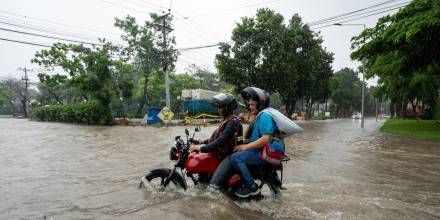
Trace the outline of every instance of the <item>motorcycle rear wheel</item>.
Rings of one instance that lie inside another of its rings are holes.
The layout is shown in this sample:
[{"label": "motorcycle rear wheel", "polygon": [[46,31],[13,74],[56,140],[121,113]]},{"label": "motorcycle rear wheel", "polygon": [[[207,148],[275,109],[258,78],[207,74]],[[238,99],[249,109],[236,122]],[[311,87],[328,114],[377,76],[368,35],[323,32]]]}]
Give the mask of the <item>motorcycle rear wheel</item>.
[{"label": "motorcycle rear wheel", "polygon": [[245,201],[254,200],[271,199],[278,198],[281,194],[279,189],[272,181],[258,178],[254,178],[255,183],[256,183],[260,190],[260,194],[243,199],[235,195],[235,193],[240,187],[244,187],[242,183],[234,187],[228,191],[227,191],[226,195],[232,199],[235,200],[241,200]]},{"label": "motorcycle rear wheel", "polygon": [[260,190],[260,194],[256,196],[258,200],[259,199],[272,199],[276,198],[280,196],[280,191],[278,187],[271,181],[266,180],[257,178],[256,177],[255,182],[258,186]]}]

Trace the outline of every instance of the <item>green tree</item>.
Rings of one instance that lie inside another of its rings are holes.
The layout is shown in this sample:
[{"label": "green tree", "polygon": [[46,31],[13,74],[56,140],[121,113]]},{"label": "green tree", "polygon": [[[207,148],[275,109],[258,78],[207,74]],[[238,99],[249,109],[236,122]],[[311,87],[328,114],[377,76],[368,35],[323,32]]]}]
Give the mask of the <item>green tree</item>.
[{"label": "green tree", "polygon": [[16,101],[17,97],[14,93],[14,92],[9,89],[4,83],[6,82],[2,81],[0,83],[0,107],[6,107],[6,109],[9,109],[9,112],[14,113],[15,110],[14,103]]},{"label": "green tree", "polygon": [[440,57],[438,56],[440,47],[438,39],[440,39],[440,2],[436,0],[418,0],[412,2],[397,13],[393,15],[384,17],[379,20],[375,27],[367,29],[357,36],[352,39],[352,46],[355,50],[351,55],[352,59],[362,60],[366,69],[366,76],[371,77],[375,75],[379,77],[380,94],[389,99],[395,104],[401,104],[401,114],[407,103],[411,103],[414,110],[421,101],[423,106],[422,110],[427,109],[426,117],[432,117],[437,97],[439,97],[440,79]]},{"label": "green tree", "polygon": [[188,67],[187,70],[198,82],[199,80],[199,84],[198,88],[208,90],[214,91],[218,91],[222,90],[223,92],[228,91],[230,91],[231,88],[232,87],[225,82],[221,81],[220,82],[219,75],[214,72],[210,71],[209,69],[197,66],[194,64]]},{"label": "green tree", "polygon": [[151,21],[146,21],[143,26],[137,24],[136,19],[128,15],[123,19],[116,18],[114,25],[123,31],[122,39],[128,43],[128,46],[122,49],[122,54],[126,56],[125,60],[133,60],[134,64],[141,73],[143,78],[142,90],[142,94],[140,97],[137,115],[142,115],[145,111],[145,106],[148,102],[148,88],[150,75],[156,72],[160,72],[161,64],[166,63],[167,69],[173,69],[177,56],[177,52],[174,47],[175,43],[175,37],[167,38],[166,42],[163,40],[162,31],[170,32],[172,17],[170,16],[159,16],[156,14],[150,14]]},{"label": "green tree", "polygon": [[[58,74],[50,75],[46,73],[39,73],[38,76],[40,81],[39,88],[41,94],[39,98],[39,101],[44,104],[53,104],[51,103],[63,104],[64,102],[63,94],[61,94],[65,91],[64,87],[65,88],[67,80],[67,76]],[[51,101],[53,97],[54,101]]]},{"label": "green tree", "polygon": [[322,104],[326,102],[329,97],[331,93],[330,88],[330,80],[333,75],[333,71],[331,65],[333,61],[333,54],[321,49],[322,48],[317,47],[316,49],[321,51],[316,51],[317,56],[313,60],[315,63],[312,70],[311,79],[309,79],[310,83],[307,83],[307,88],[305,89],[304,98],[306,101],[307,113],[308,117],[312,115],[312,105],[315,103]]},{"label": "green tree", "polygon": [[349,68],[344,68],[334,73],[331,82],[331,99],[335,109],[335,113],[337,117],[348,117],[352,114],[354,110],[360,110],[361,100],[361,82],[358,77],[358,73],[353,70]]},{"label": "green tree", "polygon": [[40,74],[40,78],[44,84],[51,85],[51,83],[57,84],[64,83],[67,79],[70,85],[72,85],[80,95],[81,99],[76,101],[86,100],[96,100],[102,106],[103,110],[106,114],[102,116],[107,122],[111,122],[111,114],[110,105],[115,92],[111,68],[115,63],[111,58],[115,50],[111,44],[106,43],[100,47],[88,48],[81,45],[66,44],[60,43],[55,44],[48,50],[43,50],[36,53],[32,61],[45,68],[53,71],[60,68],[64,72],[68,73],[68,78],[60,77],[61,73],[53,76],[48,76],[44,74]]},{"label": "green tree", "polygon": [[1,81],[4,88],[3,92],[7,96],[4,98],[9,99],[9,101],[13,106],[12,99],[13,101],[15,96],[20,101],[21,105],[21,109],[23,110],[23,114],[27,117],[26,105],[26,101],[30,101],[30,97],[29,96],[26,100],[26,92],[25,83],[21,80],[13,78],[8,78]]},{"label": "green tree", "polygon": [[290,116],[297,101],[307,95],[311,99],[325,99],[323,91],[316,91],[322,95],[307,93],[308,89],[319,85],[311,85],[317,80],[321,80],[321,86],[327,87],[329,77],[332,73],[330,65],[332,61],[332,54],[328,53],[321,47],[322,39],[306,25],[302,23],[301,18],[297,15],[292,16],[289,23],[285,26],[283,16],[268,9],[259,9],[255,18],[244,17],[233,31],[232,36],[233,45],[223,43],[220,48],[221,52],[216,57],[216,63],[221,79],[235,86],[238,91],[248,86],[257,86],[271,93],[278,92],[286,108],[286,114]]}]

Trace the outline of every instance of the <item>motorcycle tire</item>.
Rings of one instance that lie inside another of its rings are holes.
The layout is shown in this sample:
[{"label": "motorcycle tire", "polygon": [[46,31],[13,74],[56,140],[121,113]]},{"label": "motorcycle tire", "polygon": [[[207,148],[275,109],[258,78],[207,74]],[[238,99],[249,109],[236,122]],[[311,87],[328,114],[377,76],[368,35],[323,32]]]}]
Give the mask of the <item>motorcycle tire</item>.
[{"label": "motorcycle tire", "polygon": [[280,191],[276,184],[274,183],[270,180],[266,179],[262,179],[256,178],[255,181],[258,186],[260,190],[260,194],[256,197],[259,197],[259,199],[269,198],[270,199],[276,198],[280,196]]},{"label": "motorcycle tire", "polygon": [[235,192],[241,187],[243,187],[243,184],[239,184],[235,186],[226,192],[226,195],[230,198],[234,200],[247,201],[253,200],[270,199],[276,198],[280,196],[281,194],[279,188],[271,180],[267,179],[254,178],[255,183],[257,184],[260,190],[260,194],[243,199],[235,195]]},{"label": "motorcycle tire", "polygon": [[[154,182],[158,180],[160,181],[160,185],[164,187],[164,184],[165,180],[169,175],[172,170],[167,168],[163,168],[161,169],[157,169],[150,171],[146,176],[145,174],[145,179],[149,182]],[[182,176],[178,172],[174,172],[172,176],[171,175],[171,179],[170,183],[173,183],[175,186],[183,188],[185,191],[187,187],[186,183]]]}]

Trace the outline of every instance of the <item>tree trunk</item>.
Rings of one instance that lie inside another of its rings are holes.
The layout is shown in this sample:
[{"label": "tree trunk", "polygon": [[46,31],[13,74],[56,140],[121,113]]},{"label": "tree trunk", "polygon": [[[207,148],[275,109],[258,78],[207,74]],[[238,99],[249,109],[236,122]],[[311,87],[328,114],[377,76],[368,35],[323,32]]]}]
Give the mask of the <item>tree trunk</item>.
[{"label": "tree trunk", "polygon": [[290,119],[293,112],[296,102],[296,100],[293,100],[290,96],[286,96],[280,95],[284,105],[285,105],[285,115]]},{"label": "tree trunk", "polygon": [[13,102],[11,101],[9,101],[10,109],[10,110],[13,116],[15,113],[15,107]]},{"label": "tree trunk", "polygon": [[145,103],[147,102],[147,94],[148,78],[148,74],[144,74],[144,84],[143,95],[139,104],[139,106],[136,114],[139,115],[143,115],[144,113],[143,111]]},{"label": "tree trunk", "polygon": [[54,95],[54,97],[59,104],[63,104],[63,103],[60,99],[58,95],[53,92],[52,90],[48,89],[48,91],[53,97]]},{"label": "tree trunk", "polygon": [[26,99],[22,99],[21,101],[23,110],[24,112],[24,116],[27,118],[28,117],[26,105]]},{"label": "tree trunk", "polygon": [[311,99],[307,99],[306,103],[307,119],[313,118],[312,117],[312,111],[313,103]]}]

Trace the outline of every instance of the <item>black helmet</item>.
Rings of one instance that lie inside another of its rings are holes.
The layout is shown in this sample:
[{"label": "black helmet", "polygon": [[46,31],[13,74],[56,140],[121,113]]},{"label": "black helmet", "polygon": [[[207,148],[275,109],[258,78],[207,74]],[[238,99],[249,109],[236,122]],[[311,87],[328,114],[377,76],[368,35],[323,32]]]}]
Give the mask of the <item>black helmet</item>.
[{"label": "black helmet", "polygon": [[246,106],[249,110],[249,105],[248,103],[250,99],[251,99],[258,102],[258,107],[257,105],[258,111],[260,111],[270,106],[270,98],[269,94],[265,91],[259,88],[255,87],[246,87],[241,93],[241,95],[246,103]]},{"label": "black helmet", "polygon": [[238,105],[236,100],[234,96],[227,94],[223,93],[219,93],[212,98],[210,102],[211,104],[212,105],[217,108],[221,107],[225,107],[223,113],[223,117],[229,116],[236,109]]}]

